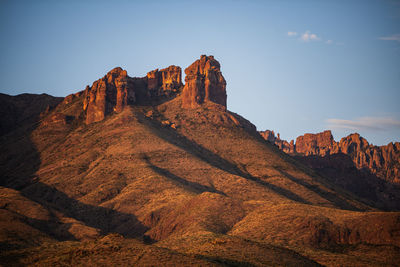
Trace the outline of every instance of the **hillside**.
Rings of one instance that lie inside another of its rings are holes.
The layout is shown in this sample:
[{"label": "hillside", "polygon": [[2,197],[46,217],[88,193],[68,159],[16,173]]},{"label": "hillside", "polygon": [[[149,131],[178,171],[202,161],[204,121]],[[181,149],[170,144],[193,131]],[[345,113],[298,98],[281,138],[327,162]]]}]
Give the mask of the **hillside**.
[{"label": "hillside", "polygon": [[372,198],[363,198],[343,189],[328,179],[263,139],[249,121],[226,109],[226,83],[220,70],[220,64],[213,57],[203,56],[186,69],[185,85],[181,82],[180,68],[174,66],[150,72],[144,78],[132,78],[122,69],[116,68],[81,92],[68,96],[54,108],[46,111],[38,122],[26,123],[25,130],[14,129],[1,137],[1,225],[0,240],[2,249],[0,261],[6,265],[146,265],[193,265],[276,266],[395,265],[400,259],[400,213],[380,211]]}]

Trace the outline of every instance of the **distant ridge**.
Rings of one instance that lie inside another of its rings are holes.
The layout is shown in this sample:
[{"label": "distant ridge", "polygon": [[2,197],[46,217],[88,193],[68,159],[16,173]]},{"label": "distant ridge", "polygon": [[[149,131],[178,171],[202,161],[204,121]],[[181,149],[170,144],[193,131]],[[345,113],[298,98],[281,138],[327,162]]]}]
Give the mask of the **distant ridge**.
[{"label": "distant ridge", "polygon": [[338,142],[335,141],[330,130],[314,134],[309,133],[296,138],[296,143],[292,140],[290,143],[275,135],[274,131],[267,130],[260,132],[264,139],[276,145],[284,152],[294,156],[298,159],[312,168],[317,170],[326,177],[330,177],[332,181],[353,192],[363,197],[372,197],[388,208],[400,209],[400,143],[396,142],[383,146],[376,146],[369,144],[367,140],[362,137],[357,133],[351,134],[343,138]]}]

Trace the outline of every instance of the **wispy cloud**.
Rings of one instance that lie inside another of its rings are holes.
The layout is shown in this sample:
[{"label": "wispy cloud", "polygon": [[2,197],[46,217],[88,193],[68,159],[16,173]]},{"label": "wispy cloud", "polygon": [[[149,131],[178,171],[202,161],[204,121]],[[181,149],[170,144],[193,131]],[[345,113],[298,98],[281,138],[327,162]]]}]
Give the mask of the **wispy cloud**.
[{"label": "wispy cloud", "polygon": [[318,41],[322,39],[315,34],[310,32],[311,31],[307,31],[301,35],[300,39],[305,42],[314,41]]},{"label": "wispy cloud", "polygon": [[299,41],[307,43],[307,42],[318,41],[322,41],[326,44],[329,45],[334,44],[339,45],[343,45],[343,43],[334,42],[333,40],[329,39],[324,40],[324,39],[315,33],[313,33],[309,30],[308,30],[303,33],[299,33],[294,31],[288,31],[287,34],[288,37],[299,40]]},{"label": "wispy cloud", "polygon": [[353,120],[336,119],[334,118],[325,120],[329,128],[336,129],[362,130],[371,130],[378,131],[387,130],[395,128],[400,128],[400,120],[395,119],[390,117],[363,117]]},{"label": "wispy cloud", "polygon": [[379,37],[380,40],[393,41],[395,41],[400,42],[400,34],[392,34],[391,36]]}]

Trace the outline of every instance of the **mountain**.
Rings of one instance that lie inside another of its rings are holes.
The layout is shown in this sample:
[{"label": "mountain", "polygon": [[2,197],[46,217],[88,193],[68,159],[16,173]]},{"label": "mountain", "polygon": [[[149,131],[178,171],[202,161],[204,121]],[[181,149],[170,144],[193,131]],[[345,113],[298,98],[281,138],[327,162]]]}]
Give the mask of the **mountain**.
[{"label": "mountain", "polygon": [[0,94],[0,119],[1,122],[0,127],[0,134],[1,136],[5,134],[14,130],[20,126],[33,124],[39,120],[42,112],[49,111],[60,103],[64,99],[60,97],[53,97],[49,95],[45,94],[38,95],[32,94],[23,94],[15,96],[11,96],[4,94]]},{"label": "mountain", "polygon": [[219,62],[211,56],[202,56],[185,70],[185,85],[181,81],[181,69],[175,66],[149,72],[144,78],[130,77],[124,69],[115,68],[81,92],[67,96],[57,106],[39,112],[39,118],[9,131],[1,136],[0,175],[1,179],[0,228],[1,262],[5,265],[124,265],[149,265],[308,266],[367,265],[371,266],[396,265],[400,259],[400,213],[380,210],[373,198],[359,196],[343,188],[294,157],[283,152],[262,137],[251,122],[227,109],[226,83]]},{"label": "mountain", "polygon": [[371,198],[380,208],[400,210],[400,143],[396,142],[383,146],[375,146],[371,144],[357,133],[351,134],[337,142],[333,138],[331,131],[328,130],[317,134],[307,134],[297,137],[295,144],[293,140],[290,143],[285,140],[281,140],[279,136],[275,136],[274,131],[267,130],[259,132],[266,140],[276,145],[284,152],[292,155],[300,161],[317,171],[322,175],[330,179],[336,184],[364,198]]}]

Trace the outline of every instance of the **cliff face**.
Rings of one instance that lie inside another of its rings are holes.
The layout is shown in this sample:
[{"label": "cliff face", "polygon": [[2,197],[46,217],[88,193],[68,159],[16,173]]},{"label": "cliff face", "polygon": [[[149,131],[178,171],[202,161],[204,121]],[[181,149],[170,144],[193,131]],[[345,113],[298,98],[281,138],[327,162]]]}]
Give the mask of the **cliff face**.
[{"label": "cliff face", "polygon": [[181,78],[181,68],[176,66],[171,66],[161,70],[157,69],[148,73],[146,77],[140,78],[133,78],[128,76],[126,71],[119,67],[115,68],[109,72],[102,78],[94,82],[91,87],[87,86],[84,92],[83,108],[86,113],[86,124],[97,122],[103,120],[106,115],[115,112],[120,113],[126,105],[138,104],[154,100],[158,98],[165,97],[177,92],[182,85]]},{"label": "cliff face", "polygon": [[[103,120],[105,116],[113,112],[121,112],[125,106],[139,104],[148,104],[161,99],[170,97],[178,93],[182,87],[182,76],[180,67],[172,65],[164,69],[158,69],[148,72],[145,78],[133,78],[128,76],[126,71],[118,67],[110,71],[102,78],[94,82],[91,87],[87,86],[83,93],[84,97],[83,104],[83,109],[86,113],[86,124],[97,122]],[[206,102],[213,102],[219,104],[226,109],[226,82],[220,70],[220,63],[211,56],[202,55],[200,59],[195,62],[185,69],[186,76],[185,81],[186,83],[182,92],[182,107],[189,108],[195,108]],[[65,99],[73,98],[72,94]]]},{"label": "cliff face", "polygon": [[202,55],[200,59],[196,61],[187,68],[185,70],[186,77],[185,78],[185,86],[183,90],[182,106],[186,108],[194,108],[205,102],[209,101],[214,102],[223,106],[226,108],[226,101],[227,97],[226,92],[226,82],[220,70],[220,63],[212,56],[208,56]]},{"label": "cliff face", "polygon": [[332,136],[331,131],[328,130],[321,133],[315,134],[306,134],[302,136],[297,137],[296,141],[295,152],[306,155],[306,156],[311,155],[318,155],[323,156],[338,152],[338,147]]},{"label": "cliff face", "polygon": [[156,96],[169,95],[177,90],[182,85],[181,78],[181,68],[173,65],[167,68],[159,70],[157,69],[147,73],[147,86],[151,96]]},{"label": "cliff face", "polygon": [[313,134],[307,134],[297,137],[295,144],[282,140],[274,135],[274,131],[265,131],[260,133],[265,139],[277,145],[282,150],[287,153],[294,154],[300,156],[319,156],[323,157],[341,153],[349,156],[358,169],[366,169],[380,178],[393,183],[400,183],[400,142],[390,143],[385,146],[376,146],[369,144],[367,140],[362,137],[357,133],[355,133],[343,138],[338,142],[335,141],[330,131],[325,131],[321,133]]}]

